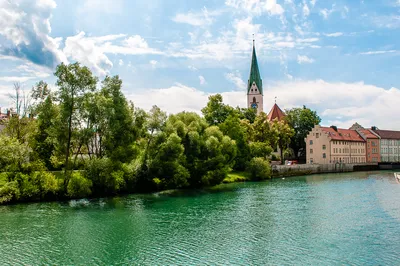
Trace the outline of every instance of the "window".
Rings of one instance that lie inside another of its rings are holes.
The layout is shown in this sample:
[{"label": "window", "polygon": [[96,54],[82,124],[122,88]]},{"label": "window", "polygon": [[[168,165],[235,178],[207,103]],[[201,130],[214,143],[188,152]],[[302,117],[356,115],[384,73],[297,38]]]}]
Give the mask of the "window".
[{"label": "window", "polygon": [[309,141],[310,145],[313,145],[313,140],[311,140]]},{"label": "window", "polygon": [[326,153],[323,153],[323,157],[325,160],[326,156]]},{"label": "window", "polygon": [[254,96],[253,98],[253,103],[257,102],[256,101],[256,98]]},{"label": "window", "polygon": [[253,89],[250,90],[253,92]]},{"label": "window", "polygon": [[322,148],[324,150],[326,150],[326,145],[323,145]]},{"label": "window", "polygon": [[310,154],[313,154],[313,149],[310,149]]},{"label": "window", "polygon": [[310,158],[310,162],[312,165],[313,161],[313,158]]},{"label": "window", "polygon": [[319,138],[319,133],[316,133],[316,138]]},{"label": "window", "polygon": [[339,153],[341,153],[342,152],[340,147],[339,149]]},{"label": "window", "polygon": [[255,92],[257,92],[257,88],[256,87]]}]

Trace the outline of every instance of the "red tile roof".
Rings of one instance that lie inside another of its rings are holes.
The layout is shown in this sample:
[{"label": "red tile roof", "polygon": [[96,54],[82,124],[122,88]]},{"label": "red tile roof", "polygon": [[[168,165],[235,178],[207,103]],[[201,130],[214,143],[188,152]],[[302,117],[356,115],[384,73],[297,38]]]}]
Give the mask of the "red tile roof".
[{"label": "red tile roof", "polygon": [[272,121],[277,118],[278,120],[279,121],[283,119],[286,115],[284,113],[279,107],[276,103],[274,105],[268,114],[268,121]]},{"label": "red tile roof", "polygon": [[378,139],[378,137],[372,133],[372,132],[367,129],[359,129],[360,132],[368,139]]},{"label": "red tile roof", "polygon": [[336,132],[332,127],[321,127],[322,131],[328,134],[331,138],[333,140],[352,141],[365,142],[363,138],[354,130],[346,129],[342,129],[338,128]]},{"label": "red tile roof", "polygon": [[377,134],[383,139],[400,139],[400,131],[383,130],[372,130]]}]

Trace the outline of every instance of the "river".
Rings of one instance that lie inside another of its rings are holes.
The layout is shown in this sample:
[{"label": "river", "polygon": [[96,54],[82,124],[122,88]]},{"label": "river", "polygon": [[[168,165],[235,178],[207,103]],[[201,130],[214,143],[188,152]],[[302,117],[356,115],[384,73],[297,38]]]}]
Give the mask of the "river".
[{"label": "river", "polygon": [[252,182],[221,185],[214,189],[143,195],[134,195],[105,199],[72,201],[59,203],[40,203],[0,206],[0,265],[214,265],[400,265],[400,184],[396,183],[391,172],[362,172],[356,173],[316,175],[280,179],[264,182]]}]

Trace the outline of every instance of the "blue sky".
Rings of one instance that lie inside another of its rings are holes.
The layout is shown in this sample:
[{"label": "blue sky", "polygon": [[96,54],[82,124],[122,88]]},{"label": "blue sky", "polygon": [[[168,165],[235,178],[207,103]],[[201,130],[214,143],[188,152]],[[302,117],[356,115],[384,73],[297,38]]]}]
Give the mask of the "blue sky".
[{"label": "blue sky", "polygon": [[198,112],[205,105],[210,94],[221,92],[226,103],[246,107],[245,89],[250,67],[252,39],[254,33],[259,64],[264,86],[264,110],[269,111],[276,96],[282,109],[305,105],[318,111],[323,120],[321,124],[348,127],[356,121],[365,126],[375,125],[381,128],[400,129],[400,77],[400,42],[400,0],[363,1],[359,0],[300,0],[210,0],[194,1],[172,0],[125,1],[121,0],[37,0],[0,0],[0,106],[8,107],[11,103],[7,96],[12,90],[13,83],[19,80],[28,91],[37,81],[42,79],[53,85],[55,80],[52,74],[57,63],[78,61],[87,66],[101,79],[106,75],[120,75],[124,83],[124,92],[135,105],[148,110],[154,103],[170,113],[186,110]]}]

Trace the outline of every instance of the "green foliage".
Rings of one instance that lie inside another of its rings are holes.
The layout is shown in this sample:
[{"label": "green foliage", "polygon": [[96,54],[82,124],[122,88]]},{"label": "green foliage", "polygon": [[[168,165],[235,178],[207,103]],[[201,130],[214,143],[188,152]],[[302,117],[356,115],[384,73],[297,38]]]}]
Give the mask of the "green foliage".
[{"label": "green foliage", "polygon": [[0,187],[0,204],[3,204],[18,200],[20,197],[20,190],[19,190],[17,181],[13,181],[11,182],[7,182],[4,186]]},{"label": "green foliage", "polygon": [[[82,66],[77,62],[72,64],[66,65],[63,63],[57,66],[55,74],[57,78],[56,84],[58,87],[58,99],[60,102],[60,119],[57,128],[58,143],[60,152],[64,151],[65,163],[65,171],[70,170],[70,158],[73,146],[74,143],[78,144],[79,150],[81,145],[79,141],[76,141],[76,132],[82,125],[81,116],[84,112],[83,107],[86,94],[95,90],[97,82],[97,78],[93,76],[89,68]],[[68,176],[66,173],[65,185],[68,185]]]},{"label": "green foliage", "polygon": [[115,166],[110,158],[103,158],[97,159],[89,160],[85,168],[85,178],[93,182],[93,194],[95,195],[114,194],[118,192],[125,187],[124,175],[124,172],[119,170],[115,171]]},{"label": "green foliage", "polygon": [[8,172],[16,172],[22,170],[22,165],[28,161],[31,150],[27,144],[28,143],[20,143],[17,139],[9,137],[4,135],[0,135],[0,170]]},{"label": "green foliage", "polygon": [[271,168],[269,163],[266,159],[258,157],[252,159],[249,163],[247,170],[252,181],[253,180],[263,180],[271,178]]},{"label": "green foliage", "polygon": [[92,186],[92,181],[86,178],[79,172],[73,172],[69,181],[67,188],[67,194],[69,197],[76,198],[81,198],[90,196],[92,194],[91,190]]},{"label": "green foliage", "polygon": [[53,174],[48,172],[32,172],[30,175],[26,174],[18,173],[15,178],[18,182],[21,195],[21,199],[26,200],[34,200],[49,199],[53,198],[57,195],[59,187],[57,180]]},{"label": "green foliage", "polygon": [[287,122],[294,130],[294,134],[291,138],[291,147],[293,148],[295,156],[297,157],[300,150],[306,151],[305,150],[306,145],[304,140],[309,132],[313,127],[321,122],[321,118],[317,115],[316,111],[312,111],[312,110],[303,106],[303,108],[294,108],[286,111],[287,116],[285,118]]},{"label": "green foliage", "polygon": [[[57,105],[53,103],[53,98],[49,95],[44,101],[37,106],[36,112],[38,112],[37,123],[37,129],[33,137],[33,141],[32,146],[37,158],[43,161],[48,169],[54,169],[53,165],[51,161],[51,157],[56,147],[56,140],[54,132],[56,124],[59,114],[59,109]],[[39,92],[34,92],[38,94],[39,98]]]},{"label": "green foliage", "polygon": [[284,156],[283,152],[288,146],[290,144],[291,138],[294,134],[295,133],[293,129],[286,123],[287,122],[283,120],[281,121],[273,121],[272,125],[272,129],[277,139],[276,143],[280,149],[281,153],[280,155],[281,157],[281,161],[283,164],[284,160]]},{"label": "green foliage", "polygon": [[270,145],[267,144],[263,142],[251,142],[249,146],[250,147],[251,155],[252,158],[256,157],[260,157],[265,158],[270,155],[273,150]]},{"label": "green foliage", "polygon": [[209,100],[206,107],[205,107],[201,110],[207,122],[211,125],[217,125],[225,121],[228,116],[235,111],[234,110],[234,109],[228,105],[223,104],[223,99],[221,95],[219,94],[215,94],[217,95],[213,95],[209,96]]}]

